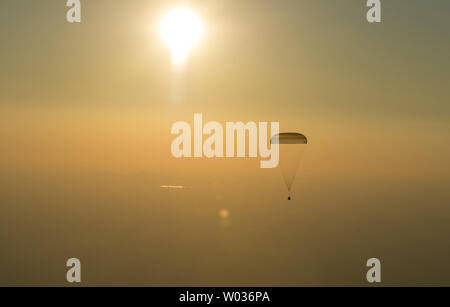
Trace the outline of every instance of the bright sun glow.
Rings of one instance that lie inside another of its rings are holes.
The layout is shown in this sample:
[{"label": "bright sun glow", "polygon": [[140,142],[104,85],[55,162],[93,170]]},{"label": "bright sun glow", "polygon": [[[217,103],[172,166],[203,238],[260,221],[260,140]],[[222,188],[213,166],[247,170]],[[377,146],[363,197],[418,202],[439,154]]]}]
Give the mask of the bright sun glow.
[{"label": "bright sun glow", "polygon": [[185,8],[176,8],[167,13],[162,20],[160,29],[163,40],[167,44],[171,51],[172,59],[174,64],[178,65],[185,62],[190,52],[202,39],[204,32],[204,27],[199,17],[191,11]]}]

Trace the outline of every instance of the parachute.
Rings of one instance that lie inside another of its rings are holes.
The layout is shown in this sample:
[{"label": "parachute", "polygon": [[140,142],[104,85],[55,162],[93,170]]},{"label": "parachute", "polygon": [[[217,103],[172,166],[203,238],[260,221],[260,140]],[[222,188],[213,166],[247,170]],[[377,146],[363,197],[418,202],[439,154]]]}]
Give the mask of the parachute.
[{"label": "parachute", "polygon": [[271,144],[279,144],[279,149],[280,157],[279,166],[287,188],[288,190],[288,200],[291,200],[291,194],[292,186],[298,170],[304,151],[308,142],[306,137],[304,135],[297,133],[279,133],[281,134],[274,135],[271,139]]}]

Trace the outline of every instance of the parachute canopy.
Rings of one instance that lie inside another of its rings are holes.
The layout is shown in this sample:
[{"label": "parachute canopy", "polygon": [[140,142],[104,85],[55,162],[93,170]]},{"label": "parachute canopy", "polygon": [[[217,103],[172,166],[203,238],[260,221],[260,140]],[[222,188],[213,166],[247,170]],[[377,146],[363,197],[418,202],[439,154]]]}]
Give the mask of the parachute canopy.
[{"label": "parachute canopy", "polygon": [[308,143],[307,139],[303,134],[297,133],[292,133],[288,132],[290,133],[281,133],[273,136],[271,140],[271,144],[306,144]]}]

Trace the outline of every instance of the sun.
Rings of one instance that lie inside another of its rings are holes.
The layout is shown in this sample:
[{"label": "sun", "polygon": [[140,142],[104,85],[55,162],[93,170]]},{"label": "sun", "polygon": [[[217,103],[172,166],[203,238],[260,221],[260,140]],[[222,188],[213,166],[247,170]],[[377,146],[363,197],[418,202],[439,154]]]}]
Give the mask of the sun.
[{"label": "sun", "polygon": [[160,25],[160,32],[163,40],[170,49],[174,65],[179,65],[185,62],[191,50],[196,46],[197,46],[202,39],[204,34],[204,27],[202,21],[195,13],[188,9],[183,7],[173,9],[166,14],[163,18]]}]

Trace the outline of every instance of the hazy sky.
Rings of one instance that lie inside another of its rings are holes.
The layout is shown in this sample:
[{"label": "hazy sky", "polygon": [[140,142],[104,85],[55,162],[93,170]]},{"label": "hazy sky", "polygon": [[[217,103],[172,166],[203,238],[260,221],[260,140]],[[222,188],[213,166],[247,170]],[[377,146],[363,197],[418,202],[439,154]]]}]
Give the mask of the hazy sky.
[{"label": "hazy sky", "polygon": [[[8,241],[8,251],[0,256],[0,283],[27,283],[64,284],[64,268],[65,256],[78,253],[99,271],[89,273],[92,284],[247,284],[326,284],[336,282],[360,282],[364,272],[364,259],[380,254],[391,268],[390,283],[450,283],[446,238],[449,233],[450,133],[450,1],[382,0],[382,24],[367,23],[365,1],[285,0],[144,1],[82,0],[82,23],[67,24],[65,0],[2,0],[0,6],[0,180],[1,239]],[[205,121],[279,121],[281,130],[301,132],[308,136],[309,145],[295,188],[297,198],[286,205],[284,186],[277,170],[260,170],[258,160],[176,160],[170,155],[171,125],[178,120],[192,122],[194,113],[202,113]],[[182,3],[202,17],[206,35],[179,72],[172,69],[170,54],[157,31],[164,12]],[[230,209],[233,224],[222,230],[216,215],[222,208]],[[33,256],[48,265],[52,273],[44,278],[26,255]],[[122,249],[102,266],[101,255],[114,254],[115,247],[129,244],[129,254]],[[196,271],[190,268],[203,252],[206,265]],[[159,267],[140,272],[138,264],[162,262]],[[403,260],[409,257],[417,262],[418,269],[411,273]],[[161,185],[185,185],[188,189],[160,189]],[[107,273],[114,267],[117,275]]]},{"label": "hazy sky", "polygon": [[[281,129],[300,131],[308,135],[317,146],[335,146],[353,152],[369,149],[386,153],[386,145],[398,146],[396,153],[414,150],[423,157],[425,148],[419,138],[440,150],[429,150],[435,159],[426,158],[432,164],[443,154],[446,160],[449,147],[443,139],[448,138],[449,99],[449,21],[446,15],[450,6],[447,1],[433,1],[433,5],[420,1],[383,1],[383,24],[369,24],[365,19],[366,8],[363,1],[198,1],[184,2],[201,16],[205,23],[206,35],[202,43],[192,54],[182,72],[173,73],[170,63],[170,54],[159,37],[158,26],[164,12],[181,2],[159,1],[82,1],[82,24],[66,23],[64,1],[2,1],[0,38],[2,42],[0,83],[3,137],[13,141],[0,168],[20,168],[24,160],[13,163],[30,144],[32,134],[38,134],[45,139],[35,149],[35,162],[42,166],[39,155],[77,169],[85,167],[116,169],[123,169],[122,160],[132,152],[123,152],[132,147],[139,152],[141,164],[133,167],[132,171],[152,170],[145,157],[161,151],[155,160],[169,158],[170,127],[176,120],[192,120],[194,112],[204,113],[205,120],[234,121],[241,120],[280,121]],[[62,153],[63,148],[52,148],[56,137],[64,145],[74,144],[96,161],[79,163],[78,158]],[[123,155],[105,167],[98,138],[108,146],[118,146]],[[134,142],[127,146],[122,142]]]}]

